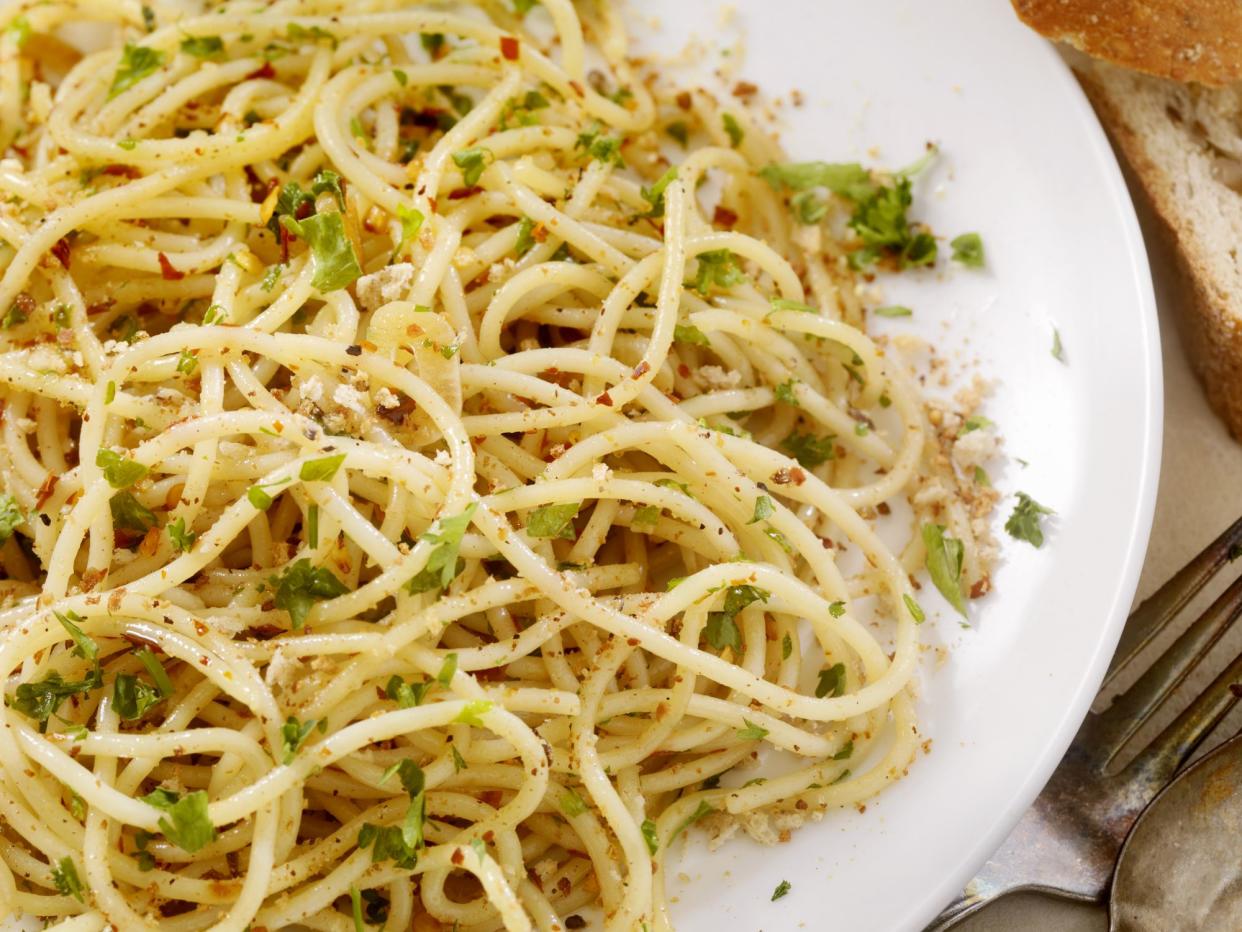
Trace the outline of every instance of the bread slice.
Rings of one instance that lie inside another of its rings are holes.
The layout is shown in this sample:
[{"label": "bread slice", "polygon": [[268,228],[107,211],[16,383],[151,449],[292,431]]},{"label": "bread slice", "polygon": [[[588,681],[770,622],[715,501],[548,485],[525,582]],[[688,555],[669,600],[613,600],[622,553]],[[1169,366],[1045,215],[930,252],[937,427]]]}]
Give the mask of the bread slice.
[{"label": "bread slice", "polygon": [[1183,299],[1179,308],[1191,361],[1204,382],[1208,398],[1236,438],[1242,441],[1242,265],[1238,256],[1242,243],[1242,96],[1242,85],[1211,89],[1141,74],[1071,53],[1071,62],[1098,114],[1137,182],[1175,255]]},{"label": "bread slice", "polygon": [[1099,58],[1156,76],[1220,87],[1242,79],[1242,4],[1237,0],[1012,0],[1016,12],[1029,26],[1044,35]]}]

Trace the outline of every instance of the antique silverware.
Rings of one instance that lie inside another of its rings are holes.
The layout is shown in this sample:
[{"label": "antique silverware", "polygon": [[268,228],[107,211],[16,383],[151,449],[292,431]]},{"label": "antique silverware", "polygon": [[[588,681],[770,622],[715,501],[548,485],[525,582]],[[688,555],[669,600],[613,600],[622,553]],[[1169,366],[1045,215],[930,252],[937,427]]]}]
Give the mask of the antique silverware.
[{"label": "antique silverware", "polygon": [[[1144,809],[1171,780],[1193,751],[1242,696],[1242,655],[1233,661],[1176,719],[1124,766],[1115,765],[1120,751],[1199,663],[1242,611],[1242,577],[1234,581],[1123,694],[1101,713],[1090,712],[1045,788],[999,849],[964,890],[928,927],[928,932],[946,929],[995,899],[1018,890],[1038,891],[1078,900],[1103,902],[1124,842]],[[1242,554],[1242,521],[1237,521],[1131,614],[1104,682],[1105,688],[1223,567]]]}]

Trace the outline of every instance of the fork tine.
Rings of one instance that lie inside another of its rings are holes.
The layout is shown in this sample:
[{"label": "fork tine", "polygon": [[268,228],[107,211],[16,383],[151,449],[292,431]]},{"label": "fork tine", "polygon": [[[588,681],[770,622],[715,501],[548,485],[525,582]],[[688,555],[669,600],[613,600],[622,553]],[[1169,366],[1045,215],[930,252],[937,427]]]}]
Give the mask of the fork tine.
[{"label": "fork tine", "polygon": [[1198,591],[1226,564],[1242,554],[1242,518],[1239,518],[1214,541],[1165,583],[1132,613],[1123,632],[1103,684],[1105,689],[1118,672],[1130,663],[1134,658],[1177,614]]},{"label": "fork tine", "polygon": [[1220,723],[1242,696],[1242,655],[1239,655],[1161,734],[1128,765],[1125,771],[1133,777],[1141,777],[1149,783],[1159,786],[1167,782],[1208,734]]},{"label": "fork tine", "polygon": [[1128,690],[1118,697],[1110,707],[1094,717],[1090,738],[1100,759],[1107,765],[1186,677],[1202,660],[1242,611],[1242,577],[1238,577],[1179,637]]}]

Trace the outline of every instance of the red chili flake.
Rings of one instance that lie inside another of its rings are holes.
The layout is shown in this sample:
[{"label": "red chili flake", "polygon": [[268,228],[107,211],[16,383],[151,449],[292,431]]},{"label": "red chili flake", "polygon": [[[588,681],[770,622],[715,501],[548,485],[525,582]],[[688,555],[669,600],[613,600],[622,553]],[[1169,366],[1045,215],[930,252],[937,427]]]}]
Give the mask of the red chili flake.
[{"label": "red chili flake", "polygon": [[53,473],[48,475],[42,483],[38,490],[35,503],[36,509],[41,509],[53,494],[59,479],[58,475]]},{"label": "red chili flake", "polygon": [[37,305],[35,299],[28,293],[24,291],[18,293],[14,299],[13,306],[24,318],[28,318],[35,310]]},{"label": "red chili flake", "polygon": [[109,298],[102,301],[91,304],[87,306],[86,311],[89,316],[106,312],[115,304],[115,298]]},{"label": "red chili flake", "polygon": [[289,259],[289,245],[291,238],[290,232],[282,225],[279,226],[279,240],[281,249],[282,263],[288,263]]},{"label": "red chili flake", "polygon": [[985,576],[980,579],[971,587],[970,594],[970,598],[975,599],[987,594],[991,588],[991,581],[989,576]]},{"label": "red chili flake", "polygon": [[613,401],[607,391],[603,392],[595,399],[596,403],[607,406],[613,406]]},{"label": "red chili flake", "polygon": [[449,193],[449,201],[460,200],[466,198],[482,190],[481,187],[476,186],[474,187],[456,189]]},{"label": "red chili flake", "polygon": [[246,80],[257,79],[270,79],[276,77],[276,72],[271,62],[267,61],[263,66],[246,76]]},{"label": "red chili flake", "polygon": [[640,378],[650,370],[650,364],[644,359],[637,367],[635,367],[632,373],[632,377],[636,379]]},{"label": "red chili flake", "polygon": [[569,83],[571,87],[579,97],[585,97],[585,92],[581,84],[576,81],[570,81]]},{"label": "red chili flake", "polygon": [[457,848],[453,853],[451,857],[451,862],[455,865],[461,865],[464,860],[463,850],[461,848]]},{"label": "red chili flake", "polygon": [[715,225],[731,229],[736,223],[738,219],[738,215],[730,209],[718,205],[715,209],[713,219]]},{"label": "red chili flake", "polygon": [[101,173],[110,176],[121,176],[130,179],[134,179],[141,176],[141,172],[134,166],[119,164],[109,164],[103,168]]},{"label": "red chili flake", "polygon": [[746,98],[752,96],[758,92],[758,87],[754,84],[748,81],[739,81],[734,87],[732,91],[733,96],[741,98]]},{"label": "red chili flake", "polygon": [[568,372],[563,372],[555,367],[551,367],[538,373],[538,377],[545,381],[551,382],[563,388],[570,388],[575,378],[575,374]]},{"label": "red chili flake", "polygon": [[675,100],[678,107],[683,110],[687,110],[691,109],[692,103],[692,98],[690,92],[686,91],[682,91],[676,95]]},{"label": "red chili flake", "polygon": [[513,61],[518,60],[520,52],[520,44],[518,38],[511,36],[502,36],[500,40],[500,48],[502,55],[506,60]]},{"label": "red chili flake", "polygon": [[71,250],[71,246],[67,238],[63,237],[51,247],[51,252],[60,263],[64,269],[68,270],[70,266]]},{"label": "red chili flake", "polygon": [[507,674],[503,666],[481,670],[471,671],[473,676],[477,679],[486,682],[502,682],[507,680]]},{"label": "red chili flake", "polygon": [[163,252],[159,252],[158,257],[162,278],[166,280],[180,280],[185,278],[185,273],[176,269],[167,257]]},{"label": "red chili flake", "polygon": [[683,363],[678,365],[678,375],[684,378],[689,378],[691,375],[691,371],[686,364]]}]

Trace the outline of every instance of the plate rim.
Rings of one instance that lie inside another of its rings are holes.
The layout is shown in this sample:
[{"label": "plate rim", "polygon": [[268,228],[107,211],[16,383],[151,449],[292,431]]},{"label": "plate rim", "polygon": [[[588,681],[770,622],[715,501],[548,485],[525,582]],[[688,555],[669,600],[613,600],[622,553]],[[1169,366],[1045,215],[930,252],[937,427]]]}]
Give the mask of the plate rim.
[{"label": "plate rim", "polygon": [[1131,193],[1113,146],[1070,66],[1051,42],[1041,38],[1039,52],[1048,62],[1049,78],[1060,82],[1067,101],[1082,125],[1085,141],[1098,160],[1108,196],[1116,203],[1125,252],[1129,258],[1137,300],[1135,311],[1136,332],[1141,351],[1141,373],[1143,417],[1142,458],[1137,464],[1138,492],[1133,518],[1124,534],[1122,570],[1113,583],[1106,620],[1100,627],[1086,674],[1078,680],[1069,701],[1062,704],[1061,722],[1045,742],[1027,778],[1013,789],[1001,814],[958,859],[955,866],[941,872],[941,880],[912,902],[901,925],[912,930],[924,929],[965,887],[1003,843],[1052,776],[1086,716],[1100,688],[1136,596],[1153,524],[1162,461],[1164,396],[1163,358],[1157,304],[1146,243]]}]

